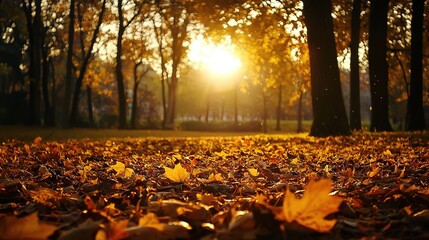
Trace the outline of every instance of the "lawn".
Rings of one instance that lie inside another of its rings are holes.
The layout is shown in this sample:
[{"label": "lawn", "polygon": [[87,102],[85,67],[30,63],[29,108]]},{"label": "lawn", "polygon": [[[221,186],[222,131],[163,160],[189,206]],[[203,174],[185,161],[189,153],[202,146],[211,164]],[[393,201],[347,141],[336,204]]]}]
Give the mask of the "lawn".
[{"label": "lawn", "polygon": [[19,128],[23,141],[4,138],[0,150],[0,237],[12,239],[20,238],[81,239],[320,239],[427,239],[429,235],[429,133],[374,133],[358,132],[348,137],[313,138],[303,134],[280,134],[226,136],[230,133],[177,132],[160,131],[70,130],[51,133],[51,129],[36,130]]}]

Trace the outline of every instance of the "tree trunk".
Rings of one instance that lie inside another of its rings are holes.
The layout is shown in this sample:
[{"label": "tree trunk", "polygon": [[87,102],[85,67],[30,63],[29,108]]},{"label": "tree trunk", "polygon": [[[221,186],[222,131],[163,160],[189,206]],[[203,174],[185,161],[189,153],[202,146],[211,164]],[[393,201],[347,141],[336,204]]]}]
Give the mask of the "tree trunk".
[{"label": "tree trunk", "polygon": [[303,132],[302,119],[302,104],[303,94],[301,90],[299,93],[298,105],[297,114],[297,132],[299,133]]},{"label": "tree trunk", "polygon": [[63,117],[63,127],[68,127],[70,112],[71,97],[72,89],[72,76],[73,64],[72,60],[73,54],[74,36],[75,10],[75,0],[70,0],[69,26],[68,33],[68,45],[66,62],[66,66],[65,89],[64,101],[63,112],[64,110]]},{"label": "tree trunk", "polygon": [[31,32],[30,47],[31,54],[30,55],[31,60],[30,65],[30,85],[29,108],[29,120],[30,124],[40,125],[40,109],[41,93],[40,89],[41,75],[41,49],[42,43],[40,38],[41,34],[42,21],[41,18],[41,0],[35,0],[35,14],[31,25],[31,3],[29,7],[30,17],[26,17],[28,21],[30,18],[29,28],[29,32]]},{"label": "tree trunk", "polygon": [[425,130],[425,119],[423,107],[423,75],[422,52],[423,46],[422,42],[423,36],[423,27],[424,5],[424,0],[413,0],[411,28],[411,66],[410,89],[409,99],[407,103],[406,130],[410,131],[419,130]]},{"label": "tree trunk", "polygon": [[282,105],[281,107],[282,100],[282,96],[283,86],[284,85],[280,84],[278,94],[278,98],[277,113],[276,130],[279,131],[281,130],[280,122],[281,120],[281,115]]},{"label": "tree trunk", "polygon": [[91,127],[95,125],[94,122],[93,112],[92,99],[92,90],[90,86],[88,85],[87,84],[86,90],[87,100],[87,104],[88,118],[89,126],[91,126]]},{"label": "tree trunk", "polygon": [[[79,98],[81,91],[83,81],[86,71],[88,65],[92,55],[92,50],[95,43],[102,23],[102,19],[105,11],[105,8],[106,0],[104,0],[102,6],[100,13],[98,17],[98,21],[95,29],[94,30],[90,45],[86,53],[83,53],[84,56],[82,64],[80,69],[78,78],[77,78],[74,90],[73,99],[72,103],[70,116],[69,121],[70,126],[72,126],[76,125],[76,120],[79,101]],[[82,45],[82,50],[84,50],[84,48]],[[79,19],[80,21],[83,19]]]},{"label": "tree trunk", "polygon": [[268,128],[267,125],[267,98],[265,93],[262,89],[263,108],[263,132],[266,133],[267,133]]},{"label": "tree trunk", "polygon": [[55,126],[55,114],[54,114],[52,105],[50,100],[48,84],[49,76],[49,60],[47,52],[49,50],[45,48],[41,50],[42,54],[42,91],[45,111],[44,116],[44,125],[47,126],[51,127]]},{"label": "tree trunk", "polygon": [[140,63],[135,63],[133,70],[134,79],[133,90],[132,106],[131,119],[131,127],[132,129],[136,129],[137,127],[137,116],[138,98],[138,87],[140,83],[141,79],[145,73],[140,76],[139,77],[137,72],[138,70],[138,66],[142,65],[142,62],[138,62]]},{"label": "tree trunk", "polygon": [[361,4],[361,0],[354,0],[353,5],[351,25],[351,37],[350,50],[351,52],[350,67],[350,126],[351,130],[360,130],[361,128],[360,98],[360,88],[359,65],[359,61],[360,23]]},{"label": "tree trunk", "polygon": [[238,83],[235,83],[234,96],[234,123],[236,127],[238,124]]},{"label": "tree trunk", "polygon": [[309,53],[310,53],[311,79],[311,84],[313,111],[313,123],[311,128],[310,135],[322,137],[332,135],[346,135],[350,134],[349,126],[347,118],[342,94],[337,57],[335,42],[333,31],[333,24],[331,14],[331,0],[321,0],[317,1],[311,0],[303,0],[304,4],[304,12],[307,29]]},{"label": "tree trunk", "polygon": [[123,129],[127,128],[126,115],[126,99],[124,83],[122,69],[122,58],[121,60],[122,52],[122,43],[123,35],[125,30],[124,23],[122,8],[122,0],[118,0],[118,8],[119,26],[117,38],[117,44],[116,63],[115,72],[116,76],[118,96],[119,118],[119,129]]},{"label": "tree trunk", "polygon": [[121,58],[122,52],[122,41],[124,29],[120,27],[120,29],[118,33],[117,46],[116,66],[115,70],[117,83],[118,93],[119,118],[119,129],[123,129],[127,128],[126,115],[126,100],[124,83],[122,71],[122,62]]},{"label": "tree trunk", "polygon": [[387,18],[389,0],[372,0],[370,7],[369,34],[368,48],[369,46],[368,54],[370,81],[371,103],[371,124],[370,131],[393,131],[389,121],[388,100],[388,66],[386,58]]}]

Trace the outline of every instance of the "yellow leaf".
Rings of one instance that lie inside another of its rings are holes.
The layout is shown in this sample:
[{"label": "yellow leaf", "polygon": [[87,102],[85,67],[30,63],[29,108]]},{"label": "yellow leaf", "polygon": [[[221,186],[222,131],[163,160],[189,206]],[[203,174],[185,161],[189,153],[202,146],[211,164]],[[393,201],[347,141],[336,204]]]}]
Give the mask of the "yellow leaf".
[{"label": "yellow leaf", "polygon": [[217,181],[220,182],[224,180],[224,179],[220,173],[215,174],[211,173],[208,178],[208,181],[213,182],[213,181]]},{"label": "yellow leaf", "polygon": [[371,178],[378,174],[380,172],[380,168],[376,167],[374,167],[373,165],[372,170],[369,174],[369,178],[370,176]]},{"label": "yellow leaf", "polygon": [[183,182],[187,180],[190,176],[190,174],[182,167],[180,163],[175,165],[174,169],[172,169],[168,167],[164,167],[165,172],[164,175],[167,178],[175,182]]},{"label": "yellow leaf", "polygon": [[57,227],[46,223],[39,222],[38,217],[36,212],[32,214],[22,218],[18,218],[15,216],[7,216],[0,218],[0,238],[5,239],[46,239],[56,231]]},{"label": "yellow leaf", "polygon": [[298,158],[295,158],[291,161],[292,162],[290,163],[295,165],[299,163],[299,162]]},{"label": "yellow leaf", "polygon": [[260,174],[259,173],[257,169],[253,168],[249,168],[248,171],[249,172],[251,176],[256,177]]},{"label": "yellow leaf", "polygon": [[332,181],[329,179],[324,179],[317,182],[311,181],[307,186],[304,195],[301,199],[297,199],[294,193],[287,191],[286,192],[283,205],[283,216],[286,221],[290,223],[294,221],[304,226],[319,232],[329,232],[335,224],[337,220],[329,220],[323,219],[328,215],[337,211],[342,201],[341,197],[335,196],[330,196]]},{"label": "yellow leaf", "polygon": [[120,176],[126,178],[131,177],[134,172],[134,170],[130,168],[126,168],[125,166],[126,165],[122,163],[117,161],[115,165],[109,167],[115,171],[117,176]]}]

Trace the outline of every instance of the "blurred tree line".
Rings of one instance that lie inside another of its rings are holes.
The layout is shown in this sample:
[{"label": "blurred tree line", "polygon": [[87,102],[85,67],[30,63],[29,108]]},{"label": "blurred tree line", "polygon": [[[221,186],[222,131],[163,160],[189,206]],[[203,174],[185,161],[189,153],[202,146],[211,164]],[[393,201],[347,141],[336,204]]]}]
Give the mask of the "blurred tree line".
[{"label": "blurred tree line", "polygon": [[[239,1],[217,0],[210,1],[187,0],[1,0],[0,5],[0,124],[24,124],[54,127],[106,127],[131,128],[154,127],[170,129],[177,127],[176,121],[228,121],[235,125],[253,121],[262,123],[262,130],[267,131],[267,120],[275,118],[278,131],[282,120],[297,119],[297,130],[302,132],[302,119],[313,119],[311,134],[316,136],[343,135],[362,128],[362,120],[370,120],[372,131],[389,131],[393,129],[423,130],[427,124],[429,101],[429,39],[428,2],[423,0],[321,0],[277,0]],[[228,42],[234,45],[242,63],[241,70],[229,76],[209,75],[191,61],[188,56],[192,42],[200,36],[215,42]],[[225,78],[230,84],[218,87],[211,78]]]}]

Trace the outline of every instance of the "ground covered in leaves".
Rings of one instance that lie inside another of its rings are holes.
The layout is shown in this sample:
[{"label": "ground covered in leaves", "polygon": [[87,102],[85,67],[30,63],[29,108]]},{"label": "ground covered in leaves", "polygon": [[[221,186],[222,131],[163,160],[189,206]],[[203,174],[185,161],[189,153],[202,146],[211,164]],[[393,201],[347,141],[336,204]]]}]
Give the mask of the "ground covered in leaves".
[{"label": "ground covered in leaves", "polygon": [[5,141],[0,145],[0,239],[172,239],[429,239],[429,144],[427,135],[379,134],[357,133],[350,137],[317,138],[294,136],[260,136],[221,138],[113,139],[104,141],[76,140],[57,142],[36,138],[33,142]]}]

